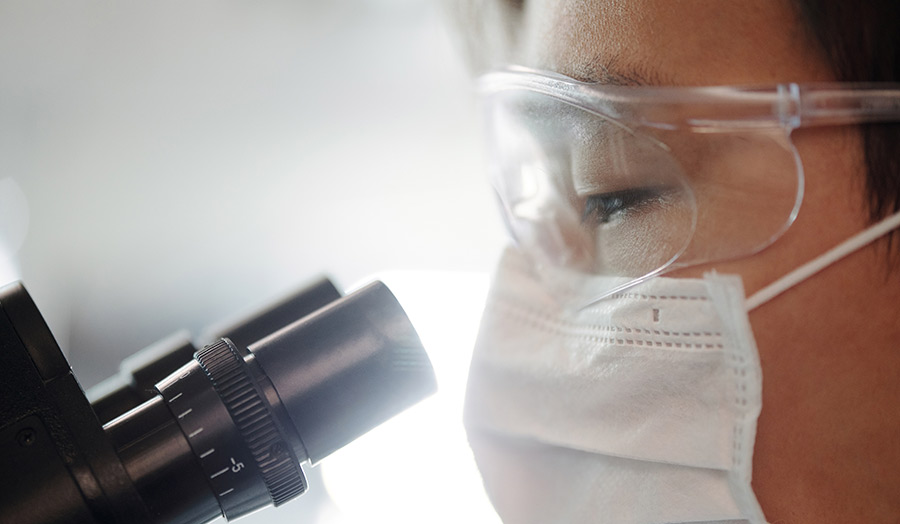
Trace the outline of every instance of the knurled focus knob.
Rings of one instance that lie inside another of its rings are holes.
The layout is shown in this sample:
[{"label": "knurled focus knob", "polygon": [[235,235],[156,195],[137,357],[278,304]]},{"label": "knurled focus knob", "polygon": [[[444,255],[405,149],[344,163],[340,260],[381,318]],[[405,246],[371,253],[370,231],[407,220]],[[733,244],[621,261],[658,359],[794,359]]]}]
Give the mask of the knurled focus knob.
[{"label": "knurled focus knob", "polygon": [[227,339],[222,339],[196,352],[196,359],[212,383],[214,388],[225,406],[255,462],[273,502],[277,506],[306,491],[306,482],[298,460],[292,452],[258,386],[254,383],[246,364],[235,346]]}]

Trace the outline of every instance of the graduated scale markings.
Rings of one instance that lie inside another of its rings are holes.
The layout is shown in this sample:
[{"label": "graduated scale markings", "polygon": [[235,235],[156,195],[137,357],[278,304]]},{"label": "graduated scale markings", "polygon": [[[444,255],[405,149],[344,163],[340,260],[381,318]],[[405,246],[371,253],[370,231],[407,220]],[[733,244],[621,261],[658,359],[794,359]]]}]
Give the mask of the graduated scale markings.
[{"label": "graduated scale markings", "polygon": [[[223,468],[208,476],[212,480],[230,471],[235,474],[240,473],[245,467],[244,462],[239,462],[233,457],[229,457],[231,465]],[[193,408],[188,408],[176,416],[181,422],[193,412]],[[203,432],[204,429],[201,425],[186,435],[191,439]],[[209,448],[198,456],[203,459],[211,455],[215,452],[215,448]],[[183,396],[183,392],[179,392],[167,401],[171,404]],[[218,493],[220,497],[224,496],[235,491],[234,486],[222,492]],[[179,379],[185,378],[191,373],[185,373]]]}]

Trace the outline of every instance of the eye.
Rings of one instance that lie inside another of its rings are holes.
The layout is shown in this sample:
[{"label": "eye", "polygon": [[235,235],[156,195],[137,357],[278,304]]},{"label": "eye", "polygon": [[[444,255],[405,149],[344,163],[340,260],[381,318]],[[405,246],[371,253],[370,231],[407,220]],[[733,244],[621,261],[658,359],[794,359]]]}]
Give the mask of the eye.
[{"label": "eye", "polygon": [[616,219],[623,218],[629,212],[660,202],[666,192],[664,188],[646,187],[648,188],[635,188],[600,194],[588,195],[584,198],[584,206],[581,219],[582,224],[590,226],[596,226],[609,223]]}]

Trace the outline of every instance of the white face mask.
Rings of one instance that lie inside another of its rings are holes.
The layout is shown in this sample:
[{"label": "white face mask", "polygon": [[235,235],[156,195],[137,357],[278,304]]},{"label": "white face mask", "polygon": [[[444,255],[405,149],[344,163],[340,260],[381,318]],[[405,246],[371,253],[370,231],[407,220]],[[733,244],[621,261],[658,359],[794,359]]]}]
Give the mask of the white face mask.
[{"label": "white face mask", "polygon": [[593,287],[609,288],[598,277],[561,273],[535,278],[528,263],[514,250],[505,254],[487,303],[470,371],[465,416],[470,442],[494,507],[506,524],[606,522],[620,524],[707,523],[765,523],[765,519],[751,487],[751,468],[757,418],[761,409],[762,370],[746,312],[843,256],[900,225],[900,213],[875,226],[764,289],[746,301],[739,277],[710,275],[702,279],[656,278],[584,308],[572,307],[591,301]]}]

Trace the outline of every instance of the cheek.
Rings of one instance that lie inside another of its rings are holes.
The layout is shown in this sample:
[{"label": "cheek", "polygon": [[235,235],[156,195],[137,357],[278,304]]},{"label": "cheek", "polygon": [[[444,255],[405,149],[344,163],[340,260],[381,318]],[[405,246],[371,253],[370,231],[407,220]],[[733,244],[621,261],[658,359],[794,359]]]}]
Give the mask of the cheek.
[{"label": "cheek", "polygon": [[796,131],[793,138],[803,163],[806,177],[806,192],[801,213],[808,234],[819,239],[814,248],[831,247],[866,227],[868,214],[865,197],[866,171],[860,134],[857,128],[845,126],[833,128],[808,129]]},{"label": "cheek", "polygon": [[[803,197],[796,220],[779,239],[759,253],[733,260],[696,266],[673,272],[668,276],[679,277],[699,277],[712,270],[725,274],[736,274],[742,277],[747,296],[752,294],[798,267],[816,258],[867,227],[867,211],[864,197],[865,171],[858,134],[854,128],[839,128],[804,130],[794,133],[793,140],[802,161],[805,181]],[[759,185],[767,184],[766,180],[758,180]],[[758,220],[751,215],[747,221]]]},{"label": "cheek", "polygon": [[765,248],[781,235],[789,224],[798,204],[801,189],[795,154],[784,132],[757,132],[752,133],[704,134],[679,134],[680,141],[669,140],[673,153],[683,165],[684,175],[694,194],[697,212],[696,228],[687,251],[680,259],[684,262],[694,264],[698,262],[728,260],[744,258]]}]

